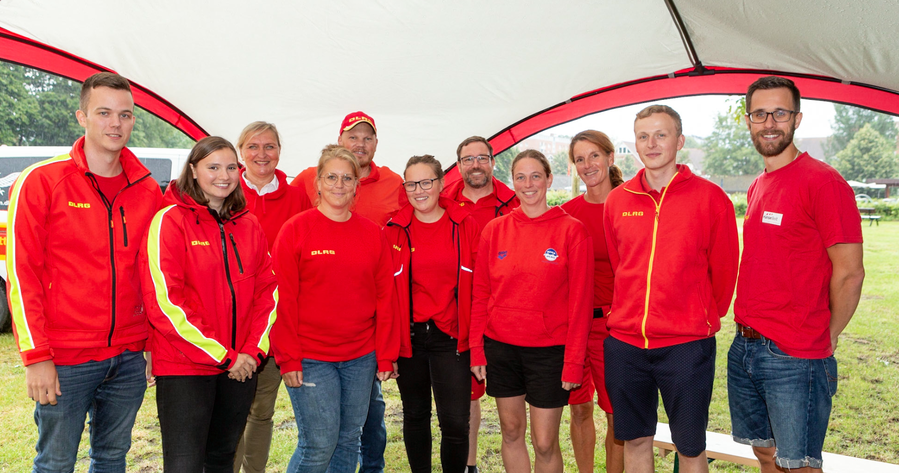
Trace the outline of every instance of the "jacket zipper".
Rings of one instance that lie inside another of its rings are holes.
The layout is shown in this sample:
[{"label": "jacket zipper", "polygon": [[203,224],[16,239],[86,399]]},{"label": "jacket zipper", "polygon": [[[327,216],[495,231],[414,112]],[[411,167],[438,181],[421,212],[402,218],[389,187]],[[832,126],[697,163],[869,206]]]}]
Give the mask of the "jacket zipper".
[{"label": "jacket zipper", "polygon": [[[109,239],[110,257],[111,279],[111,320],[109,333],[107,339],[107,346],[112,346],[112,340],[116,324],[116,290],[117,284],[114,245],[114,230],[113,209],[112,204],[100,190],[93,173],[87,172],[86,174],[89,178],[95,190],[98,194],[107,210],[109,225]],[[149,173],[129,183],[117,193],[113,200],[124,191],[150,176]]]},{"label": "jacket zipper", "polygon": [[645,195],[652,200],[655,208],[650,256],[648,266],[646,285],[646,292],[644,308],[644,315],[641,324],[641,333],[644,339],[644,348],[649,349],[649,340],[646,333],[646,325],[648,317],[651,289],[651,280],[655,255],[658,229],[660,217],[660,209],[665,196],[671,184],[678,173],[675,174],[665,187],[658,203],[649,193],[635,191],[625,187],[625,190],[638,195]]},{"label": "jacket zipper", "polygon": [[231,297],[232,326],[231,333],[231,348],[236,350],[237,317],[236,304],[236,296],[233,284],[231,278],[230,268],[227,251],[227,244],[225,234],[224,225],[221,221],[216,212],[210,209],[210,213],[212,213],[218,224],[220,232],[221,247],[223,254],[225,270]]},{"label": "jacket zipper", "polygon": [[126,222],[125,215],[124,207],[120,205],[120,211],[123,229],[124,243],[124,247],[128,247],[128,238]]},{"label": "jacket zipper", "polygon": [[241,260],[236,243],[232,232],[229,236],[237,261],[239,269],[240,274],[244,274],[244,271]]}]

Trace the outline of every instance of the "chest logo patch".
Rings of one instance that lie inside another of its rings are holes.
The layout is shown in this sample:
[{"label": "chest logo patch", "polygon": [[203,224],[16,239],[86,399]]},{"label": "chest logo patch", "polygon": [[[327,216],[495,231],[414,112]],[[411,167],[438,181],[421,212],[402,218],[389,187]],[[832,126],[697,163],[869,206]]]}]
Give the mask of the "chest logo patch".
[{"label": "chest logo patch", "polygon": [[767,211],[763,211],[762,221],[763,223],[781,226],[783,217],[783,214]]},{"label": "chest logo patch", "polygon": [[544,255],[543,255],[546,260],[552,262],[554,261],[558,258],[558,254],[555,249],[549,248],[544,252]]},{"label": "chest logo patch", "polygon": [[506,251],[502,251],[498,252],[498,259],[502,260],[503,259],[508,255],[508,252]]}]

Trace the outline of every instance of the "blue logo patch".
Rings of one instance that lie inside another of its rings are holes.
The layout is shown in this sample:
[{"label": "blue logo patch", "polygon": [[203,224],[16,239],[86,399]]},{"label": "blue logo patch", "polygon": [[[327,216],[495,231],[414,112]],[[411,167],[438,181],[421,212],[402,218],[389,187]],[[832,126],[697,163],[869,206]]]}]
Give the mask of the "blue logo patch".
[{"label": "blue logo patch", "polygon": [[506,251],[500,251],[498,254],[498,258],[501,260],[505,258],[507,256],[508,252]]},{"label": "blue logo patch", "polygon": [[550,248],[548,248],[544,253],[544,258],[548,261],[552,262],[554,261],[558,258],[558,254],[554,249]]}]

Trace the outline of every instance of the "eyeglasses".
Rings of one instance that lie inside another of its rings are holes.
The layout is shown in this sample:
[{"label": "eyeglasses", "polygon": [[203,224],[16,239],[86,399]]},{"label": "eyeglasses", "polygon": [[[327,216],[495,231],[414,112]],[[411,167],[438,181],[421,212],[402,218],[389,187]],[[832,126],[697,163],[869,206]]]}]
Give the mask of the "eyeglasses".
[{"label": "eyeglasses", "polygon": [[769,115],[771,115],[775,122],[788,122],[794,113],[799,113],[794,111],[778,109],[772,112],[756,111],[747,114],[747,116],[752,123],[762,123],[766,122]]},{"label": "eyeglasses", "polygon": [[335,173],[329,173],[326,175],[321,176],[321,178],[327,185],[332,187],[336,185],[338,181],[342,182],[345,186],[349,186],[354,185],[356,180],[355,176],[348,174],[339,175]]},{"label": "eyeglasses", "polygon": [[487,164],[493,156],[487,155],[479,155],[477,156],[466,156],[459,159],[460,163],[465,166],[470,166],[476,161],[480,164]]},{"label": "eyeglasses", "polygon": [[425,179],[418,181],[407,181],[403,183],[404,189],[408,192],[415,192],[416,186],[420,186],[422,190],[428,190],[432,188],[434,181],[438,181],[437,177],[432,179]]}]

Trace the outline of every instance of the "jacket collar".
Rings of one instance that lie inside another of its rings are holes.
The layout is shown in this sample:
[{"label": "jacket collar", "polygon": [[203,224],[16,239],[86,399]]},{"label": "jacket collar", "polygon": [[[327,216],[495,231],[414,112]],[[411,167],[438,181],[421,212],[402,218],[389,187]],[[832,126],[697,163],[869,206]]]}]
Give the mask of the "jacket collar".
[{"label": "jacket collar", "polygon": [[[191,211],[199,220],[216,222],[216,219],[210,210],[206,205],[202,205],[198,203],[189,195],[180,191],[177,187],[177,181],[172,181],[168,187],[164,196],[164,205],[175,205]],[[228,220],[222,220],[222,222],[233,221],[240,217],[249,211],[245,208],[236,213]]]},{"label": "jacket collar", "polygon": [[[450,220],[457,225],[461,223],[463,219],[469,215],[469,212],[457,202],[447,197],[440,196],[438,202],[439,207],[444,208]],[[411,224],[414,213],[414,207],[408,202],[388,221],[387,225],[395,225],[406,228]]]},{"label": "jacket collar", "polygon": [[[509,188],[506,184],[492,176],[493,194],[497,201],[507,204],[515,198],[515,194],[513,190]],[[463,179],[461,178],[448,186],[443,193],[454,200],[459,201],[463,196],[462,192],[465,184]]]},{"label": "jacket collar", "polygon": [[[667,186],[670,191],[679,186],[683,183],[692,178],[694,174],[692,172],[689,166],[681,164],[676,164],[677,172]],[[645,174],[645,169],[640,169],[635,177],[626,182],[623,186],[629,191],[642,194],[646,194],[650,191],[644,186]]]},{"label": "jacket collar", "polygon": [[[126,178],[129,183],[135,182],[150,175],[150,172],[126,146],[120,153],[120,161]],[[70,154],[76,166],[81,172],[86,173],[91,172],[89,168],[84,150],[84,145],[85,137],[81,136],[73,145]]]},{"label": "jacket collar", "polygon": [[251,189],[246,183],[245,178],[246,169],[245,167],[241,169],[240,184],[245,194],[256,194],[255,197],[258,197],[269,200],[273,199],[277,199],[283,196],[287,191],[287,187],[288,185],[285,173],[279,169],[275,169],[275,178],[278,182],[278,188],[274,191],[261,196],[258,195],[255,190]]}]

